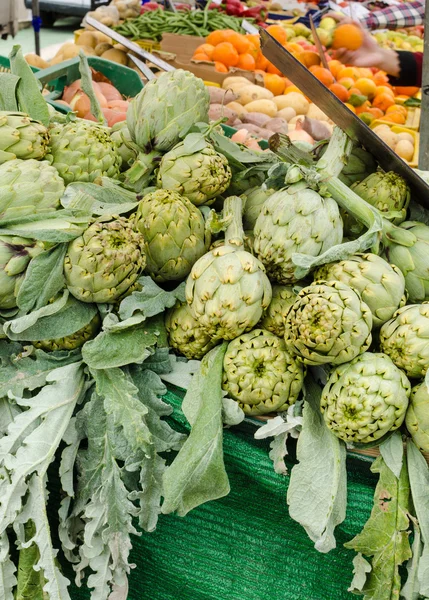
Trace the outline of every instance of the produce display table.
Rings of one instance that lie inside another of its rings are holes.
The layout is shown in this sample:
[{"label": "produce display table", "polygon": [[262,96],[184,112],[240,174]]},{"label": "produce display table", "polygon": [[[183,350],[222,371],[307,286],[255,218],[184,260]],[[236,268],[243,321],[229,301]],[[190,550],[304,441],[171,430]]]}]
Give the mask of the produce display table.
[{"label": "produce display table", "polygon": [[[161,516],[156,531],[134,539],[131,559],[138,567],[129,577],[130,586],[128,600],[215,600],[346,600],[353,597],[346,589],[352,578],[352,561],[354,553],[343,548],[343,544],[359,532],[370,515],[376,478],[370,471],[368,463],[352,458],[348,460],[348,496],[347,519],[335,530],[339,546],[327,555],[317,552],[299,524],[289,517],[286,504],[286,495],[289,478],[275,474],[269,455],[269,442],[254,440],[255,426],[245,422],[238,426],[225,430],[224,439],[225,461],[231,487],[231,494],[219,500],[207,503],[189,513],[183,518],[172,515]],[[179,408],[183,393],[176,389],[174,393],[168,393],[165,399],[176,409],[173,415],[173,426],[184,432],[186,422]],[[89,600],[89,590],[72,588],[71,595],[74,600]],[[292,459],[286,461],[291,468]]]}]

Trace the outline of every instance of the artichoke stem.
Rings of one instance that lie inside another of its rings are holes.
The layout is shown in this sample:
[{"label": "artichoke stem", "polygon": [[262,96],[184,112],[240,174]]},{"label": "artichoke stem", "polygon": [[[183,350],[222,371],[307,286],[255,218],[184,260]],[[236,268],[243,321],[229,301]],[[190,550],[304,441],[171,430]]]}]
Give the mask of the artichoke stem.
[{"label": "artichoke stem", "polygon": [[416,242],[416,238],[415,234],[411,231],[404,229],[395,225],[389,221],[385,220],[383,230],[383,240],[387,246],[389,243],[393,243],[401,245],[407,247],[413,247]]},{"label": "artichoke stem", "polygon": [[140,153],[138,157],[131,167],[124,173],[125,177],[125,184],[133,189],[137,192],[139,192],[149,185],[154,171],[161,157],[160,153],[156,151],[153,151],[147,154]]},{"label": "artichoke stem", "polygon": [[[365,225],[369,229],[373,226],[376,215],[381,216],[378,210],[373,207],[360,197],[336,177],[332,177],[325,182],[326,189],[329,193],[341,207]],[[383,219],[383,226],[386,221],[387,220]]]},{"label": "artichoke stem", "polygon": [[237,196],[231,196],[225,199],[223,213],[224,218],[231,217],[231,222],[228,226],[225,233],[225,244],[239,248],[244,245],[244,231],[242,223],[242,214],[243,202],[241,198]]},{"label": "artichoke stem", "polygon": [[326,151],[317,163],[316,167],[322,176],[322,178],[327,177],[338,177],[346,164],[353,149],[353,142],[338,126],[334,130]]}]

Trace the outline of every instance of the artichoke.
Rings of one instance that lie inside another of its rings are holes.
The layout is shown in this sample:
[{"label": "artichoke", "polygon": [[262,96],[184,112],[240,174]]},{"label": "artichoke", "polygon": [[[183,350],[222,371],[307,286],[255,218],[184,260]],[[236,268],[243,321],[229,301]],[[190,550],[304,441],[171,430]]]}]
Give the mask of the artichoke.
[{"label": "artichoke", "polygon": [[285,339],[288,350],[294,355],[298,356],[305,364],[312,365],[330,364],[337,365],[351,360],[368,349],[371,343],[372,315],[368,305],[363,301],[358,293],[348,286],[338,281],[325,282],[321,281],[304,288],[299,292],[295,301],[290,308],[285,318]]},{"label": "artichoke", "polygon": [[[382,212],[386,218],[397,224],[405,220],[408,206],[410,201],[410,190],[407,183],[403,178],[392,171],[384,173],[380,169],[360,182],[352,185],[351,189],[367,202]],[[362,234],[365,228],[362,224],[352,217],[343,212],[344,228],[346,234],[352,237],[356,237]],[[389,215],[392,211],[396,214]]]},{"label": "artichoke", "polygon": [[263,204],[271,195],[275,193],[275,189],[264,189],[260,187],[256,187],[243,194],[245,202],[243,217],[243,225],[246,230],[253,230],[255,226],[257,218],[261,212]]},{"label": "artichoke", "polygon": [[384,253],[385,259],[396,265],[402,272],[405,278],[405,287],[409,297],[410,302],[421,302],[425,300],[429,300],[429,227],[423,223],[407,221],[403,223],[398,227],[391,227],[384,241],[385,246]]},{"label": "artichoke", "polygon": [[43,243],[29,239],[16,236],[0,236],[0,309],[11,309],[17,306],[16,299],[28,265],[32,258],[43,251],[44,247]]},{"label": "artichoke", "polygon": [[362,299],[371,309],[374,327],[378,328],[393,316],[394,312],[406,302],[404,277],[401,272],[395,265],[391,265],[377,255],[368,253],[355,255],[346,260],[325,265],[315,271],[315,280],[331,280],[340,281],[349,286],[359,293]]},{"label": "artichoke", "polygon": [[229,343],[224,357],[223,388],[229,396],[237,401],[244,412],[249,415],[257,415],[284,410],[296,402],[303,385],[304,373],[303,366],[292,356],[287,351],[284,341],[268,331],[261,329],[256,329],[234,339]]},{"label": "artichoke", "polygon": [[296,300],[297,294],[292,286],[273,285],[272,288],[272,299],[269,305],[265,311],[262,318],[259,323],[260,327],[271,332],[279,337],[283,337],[285,333],[285,320],[288,310]]},{"label": "artichoke", "polygon": [[107,223],[97,222],[90,225],[84,233],[69,244],[64,263],[64,270],[67,286],[73,296],[82,302],[107,303],[113,303],[122,296],[134,283],[145,266],[144,241],[142,235],[135,231],[128,219],[119,216],[116,220]]},{"label": "artichoke", "polygon": [[410,378],[422,378],[429,367],[429,301],[421,304],[408,305],[398,309],[391,320],[387,321],[380,330],[380,349],[390,357],[397,367],[403,369]]},{"label": "artichoke", "polygon": [[132,101],[127,112],[127,124],[132,140],[140,149],[141,153],[131,168],[126,173],[126,184],[139,191],[149,183],[158,160],[164,153],[169,151],[188,134],[189,130],[195,123],[202,122],[208,123],[209,97],[208,91],[202,80],[191,73],[180,69],[162,73],[158,78],[150,81]]},{"label": "artichoke", "polygon": [[262,210],[256,222],[254,230],[255,236],[254,249],[257,256],[265,266],[269,277],[279,283],[288,284],[296,282],[295,267],[291,257],[296,253],[303,253],[313,256],[317,256],[325,252],[329,248],[340,243],[342,239],[342,222],[337,203],[332,198],[325,198],[315,191],[308,188],[303,181],[292,185],[273,194],[264,202]]},{"label": "artichoke", "polygon": [[128,129],[126,121],[122,121],[114,124],[110,131],[110,136],[114,144],[121,159],[121,164],[120,166],[122,172],[129,168],[136,158],[138,154],[138,149],[132,141],[130,133]]},{"label": "artichoke", "polygon": [[393,364],[389,357],[382,353],[374,354],[370,352],[365,352],[350,362],[339,366],[333,370],[322,392],[321,401],[321,408],[326,424],[336,436],[348,443],[371,443],[381,438],[388,432],[398,429],[404,421],[411,391],[411,386],[405,374]]},{"label": "artichoke", "polygon": [[194,318],[188,303],[181,303],[166,312],[165,321],[170,346],[189,359],[200,359],[211,349],[215,346],[216,342],[212,341],[205,331]]},{"label": "artichoke", "polygon": [[230,197],[225,200],[224,211],[225,220],[231,217],[231,223],[226,232],[224,245],[213,249],[199,259],[192,268],[186,284],[186,297],[194,317],[211,338],[230,340],[253,328],[258,322],[271,300],[271,286],[261,262],[242,247],[244,234],[241,223],[242,200],[238,197]]},{"label": "artichoke", "polygon": [[57,170],[60,175],[67,184],[77,181],[92,182],[99,177],[106,177],[117,178],[119,174],[121,159],[115,144],[110,137],[108,129],[98,124],[86,121],[81,120],[74,122],[70,122],[65,125],[61,124],[53,126],[50,131],[51,139],[51,146],[46,158]]},{"label": "artichoke", "polygon": [[405,423],[408,430],[411,435],[414,442],[422,451],[429,452],[429,394],[427,386],[424,382],[412,388],[409,406],[405,418]]},{"label": "artichoke", "polygon": [[173,191],[165,190],[158,190],[146,195],[140,203],[135,218],[136,229],[140,232],[144,240],[144,248],[147,259],[146,270],[158,282],[184,279],[189,273],[193,265],[208,249],[210,242],[210,235],[205,232],[205,224],[201,212],[188,199]]},{"label": "artichoke", "polygon": [[33,119],[24,113],[16,112],[0,111],[0,164],[13,159],[42,159],[46,154],[49,142],[49,136],[47,128],[41,123]]},{"label": "artichoke", "polygon": [[362,148],[356,147],[352,151],[347,161],[338,178],[344,183],[349,186],[355,183],[359,183],[360,182],[376,171],[377,165],[371,154]]},{"label": "artichoke", "polygon": [[34,159],[23,160],[13,159],[0,166],[0,219],[13,218],[53,211],[60,207],[60,201],[65,189],[64,183],[54,167],[50,166],[47,161],[38,161]]},{"label": "artichoke", "polygon": [[184,141],[178,144],[162,158],[159,169],[157,179],[158,187],[169,190],[173,190],[185,196],[196,206],[203,204],[212,204],[215,198],[221,194],[228,188],[231,178],[231,171],[226,157],[215,151],[212,145],[201,137],[201,143],[195,145],[194,140],[199,134],[189,134]]},{"label": "artichoke", "polygon": [[34,347],[49,352],[49,351],[66,350],[73,350],[82,346],[89,340],[95,337],[99,330],[101,325],[101,321],[99,313],[97,313],[88,324],[73,334],[61,338],[33,341],[32,343]]}]

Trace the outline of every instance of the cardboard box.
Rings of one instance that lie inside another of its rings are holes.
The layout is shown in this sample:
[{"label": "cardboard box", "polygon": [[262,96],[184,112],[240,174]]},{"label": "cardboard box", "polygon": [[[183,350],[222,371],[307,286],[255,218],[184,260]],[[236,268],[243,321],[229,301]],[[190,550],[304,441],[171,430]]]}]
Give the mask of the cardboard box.
[{"label": "cardboard box", "polygon": [[152,53],[158,55],[176,68],[190,71],[205,81],[216,83],[221,85],[226,77],[233,75],[245,76],[251,83],[255,83],[255,76],[254,72],[231,68],[229,73],[221,73],[216,71],[214,67],[214,63],[200,61],[198,62],[193,62],[192,57],[196,48],[205,42],[205,38],[201,38],[195,36],[172,34],[164,34],[161,43],[161,51],[155,51]]}]

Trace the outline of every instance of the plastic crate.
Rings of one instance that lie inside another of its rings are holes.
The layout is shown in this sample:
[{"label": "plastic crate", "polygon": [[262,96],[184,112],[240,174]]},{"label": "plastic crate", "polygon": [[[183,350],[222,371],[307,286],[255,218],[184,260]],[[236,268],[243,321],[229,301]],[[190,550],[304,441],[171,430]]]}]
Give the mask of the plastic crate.
[{"label": "plastic crate", "polygon": [[[10,65],[10,61],[8,57],[0,56],[0,72],[11,72]],[[34,73],[38,73],[41,69],[36,67],[30,66],[30,67]]]},{"label": "plastic crate", "polygon": [[[225,135],[229,138],[230,138],[238,131],[234,128],[223,124],[221,126],[223,130]],[[262,150],[268,149],[269,145],[268,146],[268,141],[264,140],[262,140],[258,142],[258,143]]]},{"label": "plastic crate", "polygon": [[[74,58],[69,60],[37,72],[36,77],[49,92],[46,96],[47,101],[51,104],[59,111],[65,113],[71,111],[68,107],[54,101],[60,99],[65,87],[80,78],[79,63],[79,58]],[[136,71],[127,67],[102,58],[89,56],[87,58],[89,66],[95,70],[100,72],[108,78],[121,94],[128,97],[135,97],[143,88],[143,83]]]},{"label": "plastic crate", "polygon": [[142,39],[138,40],[133,40],[134,44],[135,43],[144,50],[150,53],[154,51],[161,50],[161,44],[158,42],[153,40],[145,39]]}]

